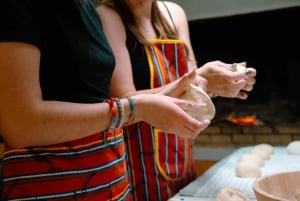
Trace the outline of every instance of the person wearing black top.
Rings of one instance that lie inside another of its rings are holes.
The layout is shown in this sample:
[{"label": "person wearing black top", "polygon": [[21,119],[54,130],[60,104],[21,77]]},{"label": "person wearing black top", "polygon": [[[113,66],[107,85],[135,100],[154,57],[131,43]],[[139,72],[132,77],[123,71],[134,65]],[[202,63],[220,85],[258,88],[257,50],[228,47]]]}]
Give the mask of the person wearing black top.
[{"label": "person wearing black top", "polygon": [[5,149],[3,161],[3,200],[132,200],[131,189],[126,165],[122,125],[134,123],[138,121],[145,121],[168,132],[181,133],[186,137],[194,138],[209,125],[209,121],[199,122],[186,114],[181,107],[190,107],[195,110],[201,110],[202,105],[191,102],[156,94],[145,94],[119,99],[110,97],[110,83],[115,64],[115,58],[102,30],[102,26],[91,0],[1,0],[0,15],[0,132],[5,144]]}]

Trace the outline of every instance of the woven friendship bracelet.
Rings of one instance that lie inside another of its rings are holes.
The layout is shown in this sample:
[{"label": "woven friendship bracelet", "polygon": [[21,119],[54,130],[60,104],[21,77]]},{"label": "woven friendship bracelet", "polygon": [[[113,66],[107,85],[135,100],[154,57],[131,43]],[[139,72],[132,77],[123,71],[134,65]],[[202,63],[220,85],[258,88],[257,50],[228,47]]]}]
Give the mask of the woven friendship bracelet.
[{"label": "woven friendship bracelet", "polygon": [[105,102],[109,104],[110,110],[112,116],[111,119],[111,123],[110,128],[116,128],[117,122],[117,113],[114,107],[114,104],[115,100],[116,99],[112,98],[105,101]]},{"label": "woven friendship bracelet", "polygon": [[134,121],[135,113],[135,108],[134,99],[133,99],[129,97],[127,97],[128,103],[129,101],[130,111],[129,119],[128,123],[130,123]]},{"label": "woven friendship bracelet", "polygon": [[124,115],[124,108],[119,98],[116,98],[115,100],[118,110],[118,118],[115,126],[117,127],[121,127],[123,123]]}]

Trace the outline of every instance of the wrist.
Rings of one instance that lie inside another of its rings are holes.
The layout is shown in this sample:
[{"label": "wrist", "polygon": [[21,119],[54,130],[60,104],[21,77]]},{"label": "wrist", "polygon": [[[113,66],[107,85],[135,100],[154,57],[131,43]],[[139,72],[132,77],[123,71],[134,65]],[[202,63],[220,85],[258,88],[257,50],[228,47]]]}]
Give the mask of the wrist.
[{"label": "wrist", "polygon": [[111,122],[109,128],[110,129],[114,129],[122,126],[124,119],[124,107],[120,99],[118,98],[110,98],[105,101],[109,106],[111,117]]},{"label": "wrist", "polygon": [[124,107],[124,123],[123,125],[125,126],[133,123],[136,122],[136,102],[135,98],[131,97],[127,97],[123,99],[122,98],[122,103]]}]

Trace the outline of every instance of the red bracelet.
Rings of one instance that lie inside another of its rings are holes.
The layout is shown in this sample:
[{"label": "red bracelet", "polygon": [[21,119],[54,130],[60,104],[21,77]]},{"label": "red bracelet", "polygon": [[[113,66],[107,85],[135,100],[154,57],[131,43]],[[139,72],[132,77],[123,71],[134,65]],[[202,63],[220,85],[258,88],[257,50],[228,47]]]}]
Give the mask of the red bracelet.
[{"label": "red bracelet", "polygon": [[117,113],[114,107],[114,104],[115,100],[116,99],[112,98],[104,101],[107,103],[108,103],[110,108],[111,114],[112,115],[110,128],[116,128],[117,120]]}]

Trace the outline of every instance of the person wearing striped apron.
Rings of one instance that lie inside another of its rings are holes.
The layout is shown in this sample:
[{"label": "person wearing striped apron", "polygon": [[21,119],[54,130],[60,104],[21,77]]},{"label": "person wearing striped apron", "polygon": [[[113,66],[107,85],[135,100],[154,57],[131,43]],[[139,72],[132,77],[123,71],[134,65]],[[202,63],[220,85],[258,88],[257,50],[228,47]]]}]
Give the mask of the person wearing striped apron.
[{"label": "person wearing striped apron", "polygon": [[[134,200],[141,201],[165,201],[194,179],[195,179],[195,171],[193,153],[193,139],[180,136],[179,133],[171,133],[165,132],[147,123],[142,121],[124,128],[126,142],[128,155],[130,178],[131,178],[134,197]],[[130,55],[130,61],[132,65],[132,75],[135,89],[141,91],[149,89],[155,90],[163,87],[181,78],[186,74],[191,71],[192,67],[188,63],[188,53],[184,41],[179,39],[175,28],[167,25],[168,31],[170,38],[158,39],[146,39],[145,44],[139,41],[133,31],[126,26],[126,46]],[[107,1],[103,3],[110,6],[113,4],[120,9],[126,8],[125,2],[115,1]],[[105,12],[101,12],[103,8],[108,8],[100,5],[99,10],[100,17],[104,25],[105,32]],[[123,39],[122,32],[114,31]],[[111,17],[106,20],[109,25],[109,19],[114,20]],[[124,69],[121,63],[119,68]],[[117,42],[115,48],[119,48]],[[107,29],[110,29],[108,24]],[[108,38],[112,35],[107,35]]]},{"label": "person wearing striped apron", "polygon": [[[187,20],[184,10],[177,4],[169,1],[149,0],[102,0],[97,9],[106,35],[117,60],[115,72],[112,79],[121,83],[122,88],[111,87],[112,95],[119,97],[124,97],[142,93],[162,93],[169,96],[180,97],[191,82],[203,88],[207,82],[207,91],[211,95],[220,95],[226,97],[237,97],[243,99],[247,98],[245,91],[250,91],[254,83],[254,75],[247,79],[244,73],[234,72],[229,64],[219,61],[208,62],[200,68],[196,68],[196,63],[190,40]],[[154,126],[143,122],[125,127],[125,135],[128,153],[129,171],[133,187],[134,199],[138,201],[165,201],[194,179],[195,175],[193,152],[193,140],[182,136],[180,132],[164,132]],[[196,77],[190,77],[195,71]],[[162,110],[161,117],[166,114]],[[167,119],[164,124],[168,125]],[[122,74],[122,77],[117,76]]]},{"label": "person wearing striped apron", "polygon": [[[193,153],[193,139],[185,138],[179,136],[175,133],[167,133],[144,122],[140,122],[126,127],[126,142],[128,150],[128,157],[133,188],[133,192],[136,200],[159,200],[163,201],[168,199],[195,178],[195,171]],[[145,53],[149,63],[150,83],[150,88],[156,88],[164,85],[176,80],[182,76],[188,71],[186,58],[184,44],[181,40],[169,40],[152,40],[150,45],[145,48]],[[132,74],[136,75],[135,70]]]}]

